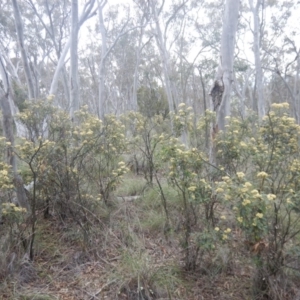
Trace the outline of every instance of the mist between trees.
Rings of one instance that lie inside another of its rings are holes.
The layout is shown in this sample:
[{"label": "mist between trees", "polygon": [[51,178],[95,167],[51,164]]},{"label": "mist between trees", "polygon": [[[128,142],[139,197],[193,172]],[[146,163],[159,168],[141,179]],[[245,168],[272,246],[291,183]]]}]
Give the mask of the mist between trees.
[{"label": "mist between trees", "polygon": [[[112,5],[108,0],[70,1],[13,1],[0,2],[0,91],[2,115],[2,137],[0,144],[3,155],[0,166],[1,216],[3,236],[2,251],[3,279],[15,273],[23,256],[32,264],[40,254],[39,249],[41,225],[47,218],[58,224],[71,224],[78,228],[83,250],[97,260],[100,255],[104,232],[111,230],[108,216],[118,208],[120,198],[136,196],[139,200],[156,191],[159,201],[150,211],[157,209],[161,218],[157,231],[164,240],[180,244],[180,267],[189,272],[206,269],[217,261],[222,265],[218,272],[224,274],[231,264],[239,265],[229,253],[221,263],[219,250],[225,248],[240,258],[246,252],[247,260],[242,263],[251,270],[251,294],[255,300],[267,296],[271,299],[293,299],[297,292],[299,240],[299,170],[300,56],[300,28],[294,25],[294,15],[299,12],[299,2],[291,1],[237,0],[215,1],[130,1]],[[162,290],[145,279],[149,290],[134,295],[132,299],[160,299],[171,286]],[[124,190],[124,182],[134,175],[137,182],[133,193]],[[130,294],[129,283],[120,293]],[[95,226],[101,226],[102,232],[95,230]]]}]

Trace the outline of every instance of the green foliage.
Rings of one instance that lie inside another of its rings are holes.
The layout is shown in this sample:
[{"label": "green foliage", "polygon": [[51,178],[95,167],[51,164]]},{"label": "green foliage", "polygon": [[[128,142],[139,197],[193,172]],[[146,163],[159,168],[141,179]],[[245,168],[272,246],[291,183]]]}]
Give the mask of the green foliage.
[{"label": "green foliage", "polygon": [[[300,162],[299,158],[300,148],[300,128],[293,118],[288,116],[288,103],[272,104],[271,110],[257,127],[250,130],[242,130],[249,127],[248,121],[231,120],[225,138],[221,136],[218,143],[220,147],[219,152],[222,156],[222,165],[230,166],[228,176],[223,176],[217,187],[216,192],[220,200],[228,208],[232,207],[236,218],[236,225],[244,232],[247,243],[254,254],[254,261],[263,277],[268,278],[273,274],[282,274],[285,256],[292,251],[298,250],[298,244],[293,242],[300,231],[299,212]],[[243,129],[237,132],[237,128]]]},{"label": "green foliage", "polygon": [[11,203],[2,203],[2,214],[5,219],[5,222],[11,226],[12,227],[14,223],[22,223],[20,222],[24,220],[24,214],[27,212],[25,208],[17,207],[15,204]]},{"label": "green foliage", "polygon": [[152,185],[156,173],[159,167],[159,150],[164,140],[167,140],[169,135],[163,132],[166,126],[167,122],[161,115],[156,115],[151,118],[145,117],[141,113],[135,112],[130,112],[128,115],[124,116],[124,121],[130,135],[128,138],[129,140],[129,151],[134,154],[139,156],[144,162],[144,166],[143,170],[144,176],[148,184]]},{"label": "green foliage", "polygon": [[106,116],[103,122],[94,116],[88,114],[85,107],[77,113],[76,118],[79,125],[73,124],[65,113],[53,107],[51,101],[38,101],[33,104],[33,109],[27,110],[20,114],[19,118],[27,127],[31,140],[24,139],[17,148],[20,159],[30,165],[33,174],[39,181],[39,185],[43,186],[41,190],[45,189],[44,194],[62,193],[63,199],[68,200],[86,200],[91,197],[95,201],[103,199],[106,203],[109,199],[109,195],[119,181],[122,175],[128,171],[124,162],[120,161],[121,154],[126,150],[126,143],[122,125],[114,116]]},{"label": "green foliage", "polygon": [[125,196],[131,196],[142,195],[145,190],[146,182],[147,181],[141,180],[143,179],[132,177],[133,178],[128,177],[122,181],[122,185],[119,185],[116,190],[115,193],[117,196],[127,197]]},{"label": "green foliage", "polygon": [[159,87],[155,85],[155,87],[142,86],[138,89],[137,94],[137,100],[139,111],[140,113],[146,117],[151,118],[156,115],[162,115],[164,119],[168,114],[169,110],[167,98],[165,91],[163,87]]},{"label": "green foliage", "polygon": [[29,137],[21,139],[15,149],[15,153],[23,163],[22,169],[25,170],[32,184],[29,198],[33,223],[31,236],[32,246],[35,234],[35,223],[37,210],[42,209],[46,218],[55,212],[62,218],[71,217],[76,221],[83,235],[84,242],[87,246],[89,240],[88,236],[91,230],[91,224],[99,219],[97,213],[102,214],[102,206],[109,203],[111,193],[120,182],[122,177],[128,170],[121,158],[126,149],[126,144],[123,125],[113,116],[108,116],[102,121],[88,113],[85,107],[76,114],[76,123],[72,122],[67,114],[52,105],[52,98],[32,102],[30,108],[25,109],[18,115],[19,119],[26,127]]},{"label": "green foliage", "polygon": [[17,106],[20,112],[21,112],[27,107],[28,103],[26,105],[26,101],[27,95],[26,91],[23,87],[19,86],[17,82],[16,81],[12,81],[12,87],[14,95],[14,102]]},{"label": "green foliage", "polygon": [[[208,112],[196,122],[191,108],[182,103],[180,103],[178,112],[172,115],[173,125],[175,135],[164,141],[161,153],[162,159],[168,167],[167,179],[177,192],[179,196],[180,200],[177,206],[177,213],[182,221],[182,227],[181,244],[185,253],[185,267],[188,269],[195,269],[199,255],[203,255],[207,251],[214,249],[216,241],[216,235],[211,225],[215,222],[212,210],[214,202],[211,179],[211,167],[207,154],[200,149],[206,150],[205,145],[198,143],[201,139],[195,142],[194,137],[201,132],[203,142],[207,137],[203,134],[213,119],[213,115]],[[202,229],[200,232],[199,222],[202,217]],[[179,136],[187,142],[184,144],[179,140]],[[193,147],[194,144],[200,148]]]},{"label": "green foliage", "polygon": [[[299,213],[300,197],[300,127],[288,113],[288,103],[273,104],[267,115],[260,121],[252,114],[245,119],[229,117],[225,132],[218,132],[213,141],[216,151],[216,165],[212,165],[207,150],[209,140],[208,131],[215,117],[213,113],[208,111],[202,116],[195,118],[192,109],[181,103],[177,112],[167,118],[155,113],[151,118],[137,112],[131,112],[119,119],[109,115],[102,120],[88,113],[85,106],[76,115],[76,123],[72,122],[67,114],[53,106],[51,99],[35,102],[20,113],[19,118],[27,128],[28,138],[19,140],[14,152],[22,162],[21,172],[27,174],[27,183],[33,180],[33,188],[30,192],[31,216],[32,224],[30,236],[33,243],[37,210],[42,209],[45,214],[57,213],[61,218],[72,217],[81,230],[84,247],[88,246],[93,229],[93,224],[103,217],[103,207],[110,203],[111,193],[116,190],[116,196],[144,195],[139,200],[143,220],[138,222],[142,230],[162,232],[168,237],[177,237],[184,253],[186,269],[196,269],[200,258],[216,256],[223,248],[232,249],[234,232],[237,228],[242,233],[259,274],[265,278],[271,278],[271,274],[284,274],[284,260],[288,256],[295,260],[299,249],[300,217]],[[1,212],[12,232],[24,222],[25,211],[10,202],[13,189],[11,170],[7,163],[0,163],[0,183],[2,202]],[[123,267],[133,274],[120,290],[133,284],[137,289],[141,286],[139,281],[154,287],[149,275],[153,271],[142,256],[131,262],[127,255]],[[136,177],[129,177],[122,181],[123,177],[129,170],[124,161],[128,153],[143,161],[143,170],[145,181],[136,182]],[[127,245],[134,247],[138,237],[125,225],[122,232]],[[12,147],[1,138],[0,147],[3,153]],[[149,274],[142,273],[141,268],[147,269]],[[216,210],[216,203],[221,207],[221,212]]]},{"label": "green foliage", "polygon": [[[212,198],[212,188],[209,182],[205,179],[208,173],[207,156],[195,148],[187,149],[185,145],[181,144],[177,138],[172,138],[164,145],[163,152],[163,159],[169,163],[169,171],[168,178],[173,187],[176,189],[182,200],[178,213],[182,215],[183,223],[183,230],[182,243],[185,253],[185,263],[187,269],[195,268],[200,248],[204,249],[211,246],[212,244],[208,247],[207,244],[209,239],[205,238],[206,242],[202,241],[203,235],[196,233],[193,228],[197,228],[199,217],[205,210]],[[207,226],[206,230],[210,231],[209,218],[207,218]],[[192,251],[192,245],[195,241],[199,241],[194,246],[194,251]],[[210,214],[206,213],[207,217]]]},{"label": "green foliage", "polygon": [[116,271],[114,276],[118,276],[122,278],[122,284],[119,289],[119,294],[124,295],[134,295],[139,298],[164,298],[172,291],[174,292],[177,287],[181,282],[179,270],[174,266],[170,266],[166,267],[157,265],[146,252],[136,253],[126,251],[122,256],[121,264]]}]

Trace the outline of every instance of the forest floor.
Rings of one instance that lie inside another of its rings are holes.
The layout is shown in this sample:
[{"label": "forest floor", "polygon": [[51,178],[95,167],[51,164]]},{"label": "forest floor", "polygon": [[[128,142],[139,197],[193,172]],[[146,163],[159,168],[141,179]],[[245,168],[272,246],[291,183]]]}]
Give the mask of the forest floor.
[{"label": "forest floor", "polygon": [[90,232],[89,241],[83,242],[81,233],[73,219],[68,219],[63,222],[53,215],[50,219],[39,218],[37,224],[37,234],[35,244],[35,257],[33,262],[24,260],[21,264],[16,275],[5,278],[0,286],[0,299],[45,300],[59,299],[64,300],[122,299],[135,300],[166,299],[179,300],[208,300],[212,299],[223,300],[231,300],[252,299],[251,287],[254,270],[244,263],[242,256],[234,249],[241,246],[238,235],[232,249],[225,248],[206,261],[205,255],[201,256],[202,261],[194,271],[184,271],[184,256],[175,233],[165,236],[163,212],[161,208],[159,193],[154,190],[146,196],[136,197],[137,191],[132,192],[132,185],[139,181],[143,182],[142,178],[130,178],[122,184],[129,185],[118,190],[114,205],[109,209],[109,213],[103,214],[103,222],[94,225]]}]

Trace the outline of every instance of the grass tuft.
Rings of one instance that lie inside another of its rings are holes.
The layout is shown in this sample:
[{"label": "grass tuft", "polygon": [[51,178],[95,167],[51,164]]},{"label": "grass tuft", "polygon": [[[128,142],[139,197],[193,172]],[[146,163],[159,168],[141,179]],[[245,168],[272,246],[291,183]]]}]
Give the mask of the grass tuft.
[{"label": "grass tuft", "polygon": [[143,178],[135,177],[127,177],[125,178],[124,178],[122,183],[117,189],[115,192],[116,197],[117,196],[124,197],[133,196],[142,195],[144,191],[146,186],[146,182]]}]

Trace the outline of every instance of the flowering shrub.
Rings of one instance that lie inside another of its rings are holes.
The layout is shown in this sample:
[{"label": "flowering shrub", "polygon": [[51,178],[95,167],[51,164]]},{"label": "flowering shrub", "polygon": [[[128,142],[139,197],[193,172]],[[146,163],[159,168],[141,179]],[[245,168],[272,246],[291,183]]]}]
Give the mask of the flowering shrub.
[{"label": "flowering shrub", "polygon": [[212,187],[205,179],[208,172],[207,167],[207,156],[195,148],[187,149],[185,145],[181,144],[177,138],[173,137],[166,141],[163,150],[163,160],[169,163],[169,172],[167,176],[168,180],[175,188],[181,197],[182,201],[178,214],[182,214],[183,222],[183,230],[182,245],[185,252],[185,265],[187,269],[193,269],[195,268],[199,252],[201,247],[209,250],[213,245],[212,235],[202,232],[196,230],[200,216],[205,210],[205,215],[207,219],[209,215],[206,210],[212,198]]},{"label": "flowering shrub", "polygon": [[181,135],[183,131],[192,131],[193,125],[194,115],[192,107],[187,107],[185,103],[180,103],[178,106],[178,111],[175,113],[171,114],[171,117],[173,121],[174,132],[175,136],[179,136]]},{"label": "flowering shrub", "polygon": [[[93,214],[103,203],[107,204],[110,198],[110,193],[120,181],[122,177],[128,170],[121,158],[127,147],[124,133],[124,127],[115,116],[106,116],[103,121],[88,113],[86,106],[76,113],[76,123],[72,122],[67,114],[59,109],[54,107],[51,98],[32,103],[31,107],[23,110],[19,115],[19,120],[25,125],[29,137],[21,139],[15,149],[15,153],[27,168],[26,172],[32,174],[28,177],[31,188],[30,193],[31,218],[34,225],[37,218],[36,213],[38,209],[43,209],[45,217],[56,211],[61,218],[72,217],[82,230],[86,243],[88,240],[89,218],[97,217]],[[31,240],[34,240],[35,226],[32,225]],[[80,222],[84,218],[86,222]]]},{"label": "flowering shrub", "polygon": [[142,170],[145,178],[147,182],[150,186],[153,185],[155,174],[158,170],[160,165],[159,151],[161,147],[163,141],[168,139],[170,135],[168,134],[167,123],[168,121],[163,119],[163,116],[159,115],[155,115],[151,118],[146,117],[141,114],[137,112],[131,112],[124,116],[124,122],[128,130],[128,135],[129,151],[134,154],[135,158],[139,157],[140,162],[136,162],[137,164],[142,162],[143,166]]},{"label": "flowering shrub", "polygon": [[[61,218],[72,216],[82,230],[86,244],[89,240],[88,235],[92,226],[89,220],[102,205],[109,204],[111,193],[129,170],[125,162],[125,154],[134,153],[145,163],[143,173],[149,185],[158,185],[166,218],[166,227],[170,232],[170,226],[174,225],[174,232],[179,232],[179,237],[185,256],[185,268],[194,270],[199,257],[204,257],[204,252],[216,253],[216,246],[232,245],[237,229],[242,233],[261,277],[260,281],[282,272],[287,262],[286,257],[292,258],[292,264],[296,259],[294,253],[300,253],[297,241],[300,230],[299,214],[300,198],[300,128],[293,118],[289,117],[287,103],[273,104],[268,114],[260,121],[252,115],[243,120],[239,118],[229,118],[226,130],[210,137],[207,133],[215,113],[208,112],[196,119],[192,110],[184,104],[180,104],[177,112],[164,119],[160,114],[149,118],[135,112],[131,112],[120,120],[114,116],[107,116],[102,120],[88,113],[87,108],[83,107],[76,115],[76,123],[72,122],[67,114],[53,107],[51,99],[36,102],[30,107],[23,110],[19,117],[28,130],[28,138],[20,140],[14,151],[30,173],[29,183],[34,182],[30,195],[32,230],[29,235],[32,242],[34,238],[34,228],[38,209],[43,209],[46,216],[56,211]],[[0,185],[2,200],[1,212],[11,226],[21,223],[25,212],[9,202],[13,188],[10,167],[4,163],[0,163]],[[214,139],[216,152],[216,165],[212,163],[207,150],[210,138]],[[165,179],[180,196],[168,198],[161,183]],[[0,147],[3,153],[10,146],[1,138]],[[215,212],[216,202],[222,211]]]},{"label": "flowering shrub", "polygon": [[99,120],[98,118],[87,113],[87,112],[83,110],[78,113],[80,121],[80,126],[77,126],[73,132],[77,143],[74,148],[76,160],[76,171],[82,170],[84,177],[88,179],[90,183],[90,189],[98,192],[97,194],[107,203],[109,199],[110,193],[120,181],[123,175],[129,171],[124,162],[120,160],[127,148],[127,142],[125,138],[125,126],[114,116],[106,116],[103,121]]},{"label": "flowering shrub", "polygon": [[24,208],[18,207],[13,203],[7,202],[3,203],[2,204],[2,214],[4,218],[6,223],[10,225],[10,227],[12,227],[14,223],[19,223],[23,220],[24,216],[24,214],[28,211]]},{"label": "flowering shrub", "polygon": [[[297,208],[299,204],[300,162],[299,154],[300,127],[288,114],[288,103],[273,104],[270,111],[263,119],[259,127],[251,131],[250,135],[244,135],[240,132],[236,133],[235,141],[231,140],[228,149],[234,148],[235,155],[227,155],[228,163],[231,167],[227,176],[223,176],[222,180],[218,182],[216,192],[226,207],[233,207],[237,225],[244,232],[248,244],[255,255],[257,266],[263,271],[259,272],[268,279],[270,275],[282,272],[284,258],[288,252],[294,252],[298,245],[291,242],[300,231],[299,212]],[[229,134],[237,122],[230,123],[228,130]],[[222,140],[218,143],[223,146],[228,142]],[[240,122],[239,127],[243,127],[244,123]],[[224,155],[224,165],[227,157]]]}]

